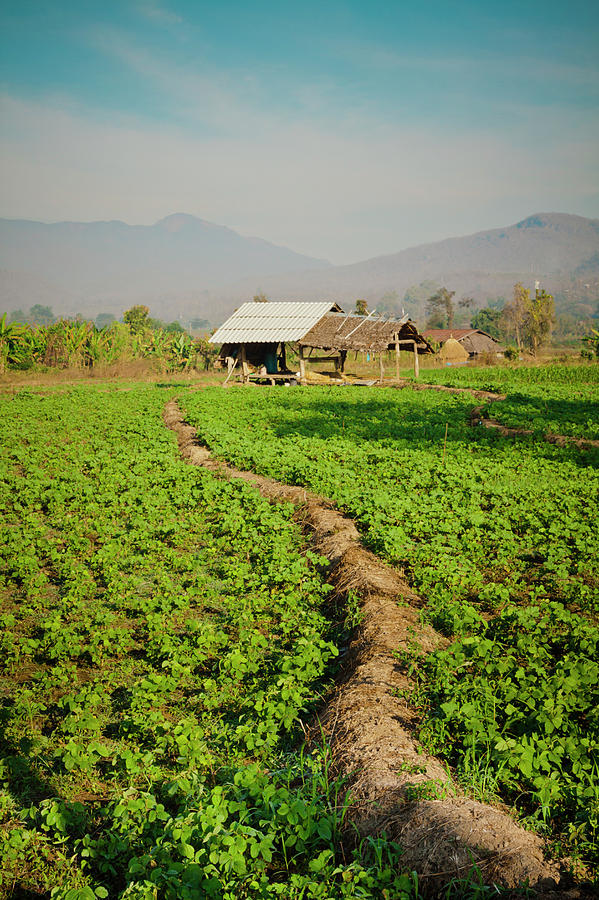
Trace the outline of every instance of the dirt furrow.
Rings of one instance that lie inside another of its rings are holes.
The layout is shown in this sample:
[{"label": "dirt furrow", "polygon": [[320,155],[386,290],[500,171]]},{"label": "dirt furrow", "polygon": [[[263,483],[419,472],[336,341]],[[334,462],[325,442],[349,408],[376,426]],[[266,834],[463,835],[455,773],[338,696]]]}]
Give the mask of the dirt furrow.
[{"label": "dirt furrow", "polygon": [[[508,427],[489,417],[486,410],[482,407],[474,407],[470,414],[470,423],[473,427],[480,426],[490,429],[496,430],[503,435],[508,437],[531,436],[536,433],[530,429]],[[593,447],[599,447],[599,440],[579,438],[558,434],[548,433],[543,436],[544,441],[555,445],[562,446],[574,445],[582,449]]]},{"label": "dirt furrow", "polygon": [[337,686],[321,715],[320,724],[330,744],[338,771],[347,777],[352,796],[352,821],[361,836],[383,832],[403,847],[403,865],[418,872],[424,888],[433,894],[452,878],[464,877],[475,864],[479,868],[486,883],[513,889],[526,882],[539,893],[562,897],[581,896],[556,887],[560,879],[559,866],[545,859],[542,838],[520,827],[506,811],[464,797],[441,761],[427,754],[414,738],[417,715],[402,694],[412,687],[405,668],[398,659],[398,651],[414,649],[424,654],[442,645],[445,640],[431,628],[421,624],[417,609],[423,604],[400,574],[363,547],[354,523],[321,498],[299,487],[286,485],[255,473],[238,470],[216,459],[197,441],[196,430],[185,421],[175,400],[165,406],[164,423],[176,433],[182,456],[191,463],[205,467],[224,479],[240,479],[255,485],[263,496],[274,501],[290,501],[298,506],[300,519],[314,549],[330,561],[329,579],[338,596],[345,598],[351,590],[360,600],[361,624],[343,660]]}]

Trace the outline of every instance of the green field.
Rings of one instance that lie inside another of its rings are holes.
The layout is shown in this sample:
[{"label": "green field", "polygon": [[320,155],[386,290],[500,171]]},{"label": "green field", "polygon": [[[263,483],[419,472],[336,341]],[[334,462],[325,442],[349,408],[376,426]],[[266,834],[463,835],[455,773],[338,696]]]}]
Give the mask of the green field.
[{"label": "green field", "polygon": [[429,383],[497,392],[506,395],[506,399],[487,405],[488,414],[507,427],[533,429],[539,436],[551,433],[593,440],[599,440],[599,367],[594,363],[579,365],[554,363],[549,365],[528,366],[459,367],[423,370],[421,380]]},{"label": "green field", "polygon": [[388,887],[396,897],[412,897],[411,880],[391,871],[396,851],[375,841],[356,858],[339,858],[339,833],[344,815],[337,785],[329,778],[327,753],[301,751],[299,719],[307,719],[331,676],[339,630],[322,612],[328,594],[287,506],[271,506],[249,486],[224,483],[180,460],[174,436],[162,425],[161,414],[170,392],[152,386],[123,391],[82,387],[64,392],[23,392],[2,402],[2,602],[1,891],[8,897],[16,889],[72,900],[106,896],[134,898],[343,897],[379,896]]},{"label": "green field", "polygon": [[[414,701],[422,710],[421,738],[427,747],[449,761],[464,784],[478,796],[498,795],[517,806],[530,822],[595,862],[599,803],[597,752],[599,748],[599,628],[599,449],[559,448],[531,437],[514,440],[469,424],[469,412],[477,401],[467,394],[454,395],[432,391],[332,387],[301,390],[206,391],[189,393],[183,400],[189,419],[215,453],[237,465],[308,487],[329,498],[355,518],[369,547],[405,572],[426,603],[424,616],[453,640],[449,648],[415,664],[421,684]],[[551,379],[555,379],[555,396],[564,397],[563,375],[591,395],[596,409],[599,387],[589,388],[595,369],[531,369],[531,396],[551,395]],[[489,373],[459,371],[455,380],[489,387]],[[557,422],[559,430],[573,421],[573,399]],[[528,373],[518,372],[518,390],[523,391]]]},{"label": "green field", "polygon": [[[599,711],[599,449],[549,445],[536,435],[515,439],[469,424],[474,399],[470,394],[353,387],[194,389],[184,386],[84,386],[21,391],[0,399],[1,583],[0,897],[28,892],[61,900],[102,898],[377,898],[395,900],[419,896],[412,876],[402,872],[400,849],[379,838],[352,844],[343,788],[331,775],[328,747],[304,748],[302,727],[318,708],[337,671],[338,648],[347,643],[348,614],[331,603],[319,558],[309,551],[289,505],[270,505],[248,484],[224,481],[181,461],[174,436],[161,421],[165,403],[175,395],[204,442],[223,460],[320,492],[355,519],[369,548],[403,571],[425,602],[421,615],[449,638],[448,646],[425,657],[403,656],[418,680],[411,700],[420,712],[419,739],[447,762],[469,794],[487,800],[501,799],[531,826],[550,836],[556,857],[570,852],[592,871],[597,868]],[[507,376],[503,370],[457,370],[443,377],[508,391],[507,403],[547,403],[556,433],[580,426],[587,437],[596,433],[599,387],[593,367],[553,367]]]}]

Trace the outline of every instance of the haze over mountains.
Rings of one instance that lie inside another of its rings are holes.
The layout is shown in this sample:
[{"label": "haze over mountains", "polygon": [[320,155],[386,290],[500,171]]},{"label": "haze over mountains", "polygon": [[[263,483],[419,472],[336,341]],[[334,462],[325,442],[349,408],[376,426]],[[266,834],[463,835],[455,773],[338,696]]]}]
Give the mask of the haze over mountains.
[{"label": "haze over mountains", "polygon": [[357,297],[365,297],[372,305],[389,293],[400,301],[407,289],[426,280],[445,285],[460,295],[473,296],[480,306],[492,297],[509,296],[516,280],[532,286],[537,279],[552,293],[587,293],[590,305],[599,295],[599,220],[564,214],[537,214],[511,226],[415,247],[350,265],[336,266],[253,237],[243,237],[230,229],[184,214],[171,215],[151,226],[131,226],[121,222],[65,223],[47,224],[23,220],[0,220],[0,310],[25,309],[38,302],[52,306],[56,314],[93,316],[102,311],[118,315],[133,303],[146,303],[154,315],[164,319],[203,317],[216,325],[236,305],[261,289],[272,299],[329,299],[352,305]]}]

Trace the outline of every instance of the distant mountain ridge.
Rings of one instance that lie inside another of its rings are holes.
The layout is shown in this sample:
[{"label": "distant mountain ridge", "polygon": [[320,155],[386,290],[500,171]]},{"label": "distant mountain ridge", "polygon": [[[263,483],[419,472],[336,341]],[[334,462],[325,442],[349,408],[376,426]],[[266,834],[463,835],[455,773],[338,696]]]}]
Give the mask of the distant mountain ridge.
[{"label": "distant mountain ridge", "polygon": [[426,280],[446,285],[460,295],[465,294],[481,301],[490,296],[510,294],[514,283],[520,281],[529,284],[539,280],[547,290],[561,292],[578,279],[599,283],[599,220],[561,213],[536,213],[514,225],[409,248],[402,251],[343,266],[331,267],[319,273],[304,273],[301,280],[266,279],[264,288],[274,294],[283,293],[295,297],[327,296],[339,301],[354,297],[364,297],[373,303],[385,293],[394,291],[401,296],[410,287]]},{"label": "distant mountain ridge", "polygon": [[221,288],[223,284],[249,278],[255,285],[264,276],[327,267],[329,263],[278,246],[256,237],[244,237],[231,229],[185,214],[169,215],[151,226],[132,226],[120,221],[43,223],[25,220],[0,219],[0,267],[2,271],[0,309],[9,303],[27,307],[30,292],[42,297],[60,313],[88,315],[92,310],[120,313],[128,304],[146,302],[157,316],[175,318],[182,307],[199,304],[198,314],[205,315],[210,292]]},{"label": "distant mountain ridge", "polygon": [[561,213],[538,213],[510,226],[418,246],[344,266],[336,266],[253,237],[244,237],[232,230],[180,212],[149,226],[131,226],[119,221],[108,222],[44,224],[22,220],[0,220],[0,309],[29,308],[35,301],[51,305],[58,314],[110,312],[117,314],[134,303],[147,303],[154,315],[167,319],[183,316],[202,316],[216,325],[240,302],[262,289],[272,299],[332,299],[346,305],[363,296],[373,305],[388,293],[400,300],[409,287],[425,282],[441,283],[457,293],[474,297],[480,306],[490,297],[509,296],[516,280],[531,286],[538,280],[567,305],[575,294],[582,314],[599,298],[599,220]]}]

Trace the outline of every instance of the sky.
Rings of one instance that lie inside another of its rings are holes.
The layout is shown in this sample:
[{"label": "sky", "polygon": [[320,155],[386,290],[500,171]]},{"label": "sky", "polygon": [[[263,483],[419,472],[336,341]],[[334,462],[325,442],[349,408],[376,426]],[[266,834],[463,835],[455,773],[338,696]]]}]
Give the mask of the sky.
[{"label": "sky", "polygon": [[120,219],[130,224],[150,224],[174,212],[188,213],[335,263],[348,263],[427,242],[514,223],[535,212],[564,212],[599,218],[599,4],[584,0],[505,0],[501,1],[328,0],[293,2],[173,0],[64,0],[2,0],[0,30],[1,173],[0,216],[44,221]]}]

